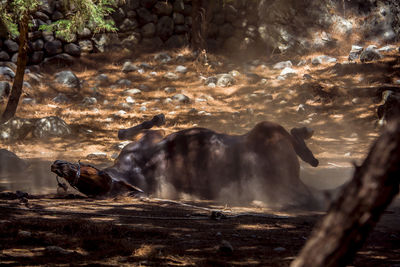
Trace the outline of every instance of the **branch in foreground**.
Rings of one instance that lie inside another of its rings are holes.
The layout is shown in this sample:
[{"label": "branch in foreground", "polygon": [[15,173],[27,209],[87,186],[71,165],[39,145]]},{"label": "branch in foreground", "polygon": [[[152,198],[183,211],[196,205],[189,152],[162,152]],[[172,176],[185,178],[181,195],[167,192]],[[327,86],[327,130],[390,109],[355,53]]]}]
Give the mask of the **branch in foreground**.
[{"label": "branch in foreground", "polygon": [[316,227],[297,258],[292,262],[291,267],[312,266],[344,266],[352,260],[357,251],[362,245],[369,233],[375,226],[384,211],[399,192],[400,170],[400,118],[392,121],[374,144],[361,167],[357,167],[352,180],[343,190],[340,196],[336,202],[332,204],[327,214]]}]

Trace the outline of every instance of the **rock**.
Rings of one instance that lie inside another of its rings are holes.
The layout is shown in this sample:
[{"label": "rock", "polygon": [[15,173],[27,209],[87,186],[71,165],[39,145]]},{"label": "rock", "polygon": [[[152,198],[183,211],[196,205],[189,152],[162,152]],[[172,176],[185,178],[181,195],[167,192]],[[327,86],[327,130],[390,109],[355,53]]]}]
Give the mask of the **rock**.
[{"label": "rock", "polygon": [[188,44],[188,38],[186,34],[180,34],[178,35],[173,35],[165,42],[165,46],[169,48],[178,48]]},{"label": "rock", "polygon": [[284,61],[277,63],[273,66],[273,69],[283,69],[288,67],[289,68],[293,66],[292,62],[290,60],[288,61]]},{"label": "rock", "polygon": [[164,91],[169,94],[175,93],[177,91],[175,87],[166,87],[165,89],[164,87]]},{"label": "rock", "polygon": [[156,27],[157,36],[161,38],[164,42],[165,41],[173,34],[174,30],[174,23],[172,19],[168,16],[162,16],[158,21]]},{"label": "rock", "polygon": [[55,255],[68,255],[74,253],[74,252],[69,251],[57,246],[49,246],[45,248],[45,250],[46,254]]},{"label": "rock", "polygon": [[186,104],[190,103],[190,98],[183,94],[177,94],[175,95],[171,98],[175,101]]},{"label": "rock", "polygon": [[51,17],[53,21],[56,21],[64,18],[64,16],[61,12],[57,11],[55,11],[52,15],[52,17]]},{"label": "rock", "polygon": [[365,50],[361,52],[360,57],[360,61],[363,63],[372,61],[381,59],[382,57],[382,56],[376,48],[376,46],[370,45]]},{"label": "rock", "polygon": [[348,58],[349,61],[354,61],[359,58],[359,57],[363,50],[363,47],[356,45],[352,45],[351,51],[350,52]]},{"label": "rock", "polygon": [[57,40],[53,40],[55,41],[46,42],[44,46],[44,48],[47,54],[50,55],[55,55],[63,52],[62,49],[62,45],[61,41]]},{"label": "rock", "polygon": [[131,86],[132,82],[130,80],[126,79],[121,79],[117,81],[117,85],[122,86],[126,86],[124,87]]},{"label": "rock", "polygon": [[125,97],[127,98],[125,99],[128,104],[134,104],[135,102],[135,101],[131,96],[127,96],[129,97]]},{"label": "rock", "polygon": [[92,105],[98,104],[97,103],[97,99],[94,97],[84,97],[83,101],[82,99],[82,104],[87,106]]},{"label": "rock", "polygon": [[23,238],[30,238],[32,235],[32,233],[28,231],[19,230],[18,233],[18,237]]},{"label": "rock", "polygon": [[173,15],[173,20],[175,25],[181,25],[185,23],[185,19],[184,15],[183,15],[179,13],[174,12]]},{"label": "rock", "polygon": [[131,62],[130,61],[126,61],[123,65],[122,70],[122,72],[127,73],[134,71],[137,71],[139,68]]},{"label": "rock", "polygon": [[167,72],[163,77],[170,80],[178,80],[179,78],[179,76],[174,73],[170,72]]},{"label": "rock", "polygon": [[211,83],[212,83],[216,84],[218,80],[218,77],[216,76],[211,76],[207,78],[206,78],[204,82],[205,85],[207,85]]},{"label": "rock", "polygon": [[311,62],[314,65],[319,65],[323,63],[336,63],[337,61],[337,59],[329,56],[323,55],[319,55],[321,56],[314,57]]},{"label": "rock", "polygon": [[383,47],[382,47],[377,50],[379,52],[386,53],[391,52],[397,49],[396,48],[394,45],[387,45]]},{"label": "rock", "polygon": [[173,4],[173,11],[176,12],[182,13],[183,12],[185,7],[184,2],[184,0],[175,0]]},{"label": "rock", "polygon": [[233,76],[229,74],[219,74],[221,75],[217,75],[218,81],[217,79],[216,85],[220,87],[228,87],[233,85],[234,83],[235,85],[235,80]]},{"label": "rock", "polygon": [[172,102],[173,100],[170,98],[166,98],[164,101],[165,104],[168,104]]},{"label": "rock", "polygon": [[53,136],[54,137],[64,137],[70,135],[72,131],[68,124],[63,120],[60,118],[56,116],[50,116],[37,120],[34,126],[33,133],[33,135],[37,138],[45,138]]},{"label": "rock", "polygon": [[85,54],[89,53],[93,51],[93,44],[91,40],[82,40],[78,42],[81,49],[81,53]]},{"label": "rock", "polygon": [[17,63],[18,57],[18,53],[15,53],[11,58],[11,62],[16,63]]},{"label": "rock", "polygon": [[215,88],[216,86],[216,84],[212,82],[207,85],[209,88]]},{"label": "rock", "polygon": [[155,4],[156,4],[157,0],[140,0],[140,4],[144,7],[148,9],[152,8]]},{"label": "rock", "polygon": [[175,70],[175,72],[182,73],[180,74],[184,74],[188,71],[187,67],[180,65],[178,65]]},{"label": "rock", "polygon": [[94,160],[95,159],[106,159],[107,157],[107,153],[103,152],[94,152],[89,154],[85,157],[88,159]]},{"label": "rock", "polygon": [[167,63],[171,61],[172,59],[170,55],[166,53],[158,53],[160,54],[156,54],[154,57],[155,60],[160,62],[161,63]]},{"label": "rock", "polygon": [[286,249],[282,247],[277,247],[273,249],[274,251],[278,252],[282,252],[286,251]]},{"label": "rock", "polygon": [[127,44],[128,40],[129,40],[133,41],[130,43],[137,43],[140,36],[138,38],[139,33],[134,33],[129,36],[121,42],[120,41],[118,37],[118,34],[114,33],[109,33],[97,34],[93,37],[90,39],[93,41],[94,45],[98,52],[102,53],[106,51],[121,47],[122,44],[123,46]]},{"label": "rock", "polygon": [[225,254],[232,254],[234,250],[232,246],[228,241],[224,240],[222,240],[220,245],[218,249],[219,252]]},{"label": "rock", "polygon": [[89,38],[93,35],[92,34],[91,30],[85,27],[82,31],[78,32],[78,37],[81,39]]},{"label": "rock", "polygon": [[43,31],[42,34],[42,36],[45,42],[51,42],[55,40],[54,37],[53,32],[47,31]]},{"label": "rock", "polygon": [[296,112],[299,113],[304,113],[305,112],[305,108],[304,104],[298,104],[300,105],[296,108]]},{"label": "rock", "polygon": [[145,8],[140,8],[136,10],[140,24],[146,24],[151,22],[155,22],[155,20],[152,13],[147,9]]},{"label": "rock", "polygon": [[32,64],[38,64],[42,62],[44,57],[44,52],[42,51],[35,51],[30,55],[29,59],[29,63]]},{"label": "rock", "polygon": [[80,81],[78,77],[71,71],[62,71],[55,74],[56,79],[54,80],[58,83],[62,84],[67,87],[79,89],[80,87]]},{"label": "rock", "polygon": [[9,82],[5,81],[0,81],[0,100],[3,97],[8,97],[8,94],[9,96],[11,90],[11,86],[10,86]]},{"label": "rock", "polygon": [[74,56],[79,57],[81,53],[81,48],[77,45],[73,43],[69,43],[69,44],[64,45],[64,51],[68,54]]},{"label": "rock", "polygon": [[141,112],[147,111],[147,107],[145,106],[141,106],[139,109],[139,111],[143,111]]},{"label": "rock", "polygon": [[308,80],[312,80],[313,79],[311,75],[307,74],[304,74],[303,77],[303,79]]},{"label": "rock", "polygon": [[39,19],[43,21],[46,21],[50,19],[49,16],[48,16],[44,13],[40,11],[36,11],[33,15],[33,17]]},{"label": "rock", "polygon": [[38,39],[38,40],[29,43],[30,48],[35,51],[39,51],[43,49],[44,47],[44,43],[42,39]]},{"label": "rock", "polygon": [[120,30],[123,32],[132,31],[136,29],[139,26],[137,21],[134,19],[132,19],[126,18],[120,26]]},{"label": "rock", "polygon": [[34,31],[32,32],[28,32],[28,38],[30,41],[34,41],[40,39],[42,36],[42,32],[40,31]]},{"label": "rock", "polygon": [[29,167],[29,164],[24,160],[20,158],[14,153],[5,149],[0,149],[0,176],[4,176],[24,171],[25,169]]},{"label": "rock", "polygon": [[292,76],[297,74],[297,70],[293,69],[289,67],[286,67],[281,71],[280,76]]},{"label": "rock", "polygon": [[23,98],[21,101],[22,104],[28,104],[32,105],[36,104],[36,100],[32,98]]},{"label": "rock", "polygon": [[150,22],[152,23],[148,23],[144,25],[141,29],[142,36],[146,38],[150,38],[153,37],[156,31],[156,27],[154,23]]},{"label": "rock", "polygon": [[10,77],[10,78],[14,78],[15,76],[15,75],[14,71],[10,68],[6,66],[0,66],[0,75],[6,75]]},{"label": "rock", "polygon": [[26,119],[15,117],[4,123],[5,124],[0,125],[0,140],[9,141],[21,140],[21,139],[25,138],[26,135],[31,132],[34,126],[33,121],[29,119]]},{"label": "rock", "polygon": [[167,16],[171,15],[171,14],[173,10],[173,6],[169,2],[165,1],[159,1],[154,5],[153,10],[153,12],[159,16]]},{"label": "rock", "polygon": [[19,47],[18,43],[11,40],[5,40],[3,44],[7,51],[11,53],[19,52],[18,51]]},{"label": "rock", "polygon": [[107,85],[109,83],[109,79],[107,75],[105,74],[98,74],[100,75],[96,76],[95,80],[97,81],[97,85],[99,86],[103,85]]},{"label": "rock", "polygon": [[53,102],[61,104],[65,104],[70,102],[70,100],[65,94],[61,93],[60,92],[57,96],[52,99]]},{"label": "rock", "polygon": [[10,57],[7,52],[3,51],[0,51],[0,61],[6,61],[10,60]]},{"label": "rock", "polygon": [[145,69],[150,70],[154,68],[149,64],[144,62],[143,62],[139,64],[139,67]]},{"label": "rock", "polygon": [[68,54],[64,53],[51,57],[47,58],[46,57],[42,63],[43,66],[46,67],[66,67],[70,66],[75,62],[75,58]]},{"label": "rock", "polygon": [[135,88],[133,89],[129,89],[125,91],[125,94],[129,95],[133,95],[131,96],[140,94],[143,92],[139,89]]}]

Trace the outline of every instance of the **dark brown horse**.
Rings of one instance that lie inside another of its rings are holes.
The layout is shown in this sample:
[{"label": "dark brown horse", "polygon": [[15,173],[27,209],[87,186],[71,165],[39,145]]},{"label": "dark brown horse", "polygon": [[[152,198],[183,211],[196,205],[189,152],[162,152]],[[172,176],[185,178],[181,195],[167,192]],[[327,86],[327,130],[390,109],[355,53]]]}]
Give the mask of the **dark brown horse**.
[{"label": "dark brown horse", "polygon": [[84,194],[91,196],[110,194],[116,194],[128,191],[137,192],[166,197],[180,197],[182,193],[205,199],[218,199],[231,202],[261,200],[273,206],[298,205],[307,205],[314,201],[309,189],[302,182],[299,177],[300,166],[297,156],[315,168],[319,163],[304,141],[312,136],[313,132],[307,128],[293,128],[289,133],[280,125],[270,122],[260,122],[251,131],[243,135],[228,135],[219,133],[203,128],[193,128],[176,132],[164,137],[158,131],[150,131],[138,141],[131,143],[124,147],[113,166],[100,170],[92,166],[83,164],[75,164],[58,160],[53,163],[51,170],[68,181]]}]

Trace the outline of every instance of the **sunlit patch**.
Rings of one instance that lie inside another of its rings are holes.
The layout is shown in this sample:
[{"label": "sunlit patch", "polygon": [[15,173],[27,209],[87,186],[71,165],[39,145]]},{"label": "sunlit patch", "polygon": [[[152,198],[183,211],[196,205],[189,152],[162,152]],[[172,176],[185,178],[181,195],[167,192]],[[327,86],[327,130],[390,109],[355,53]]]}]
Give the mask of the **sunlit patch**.
[{"label": "sunlit patch", "polygon": [[273,230],[280,229],[280,227],[273,226],[268,224],[247,224],[249,225],[243,224],[241,224],[237,226],[236,229],[241,230]]}]

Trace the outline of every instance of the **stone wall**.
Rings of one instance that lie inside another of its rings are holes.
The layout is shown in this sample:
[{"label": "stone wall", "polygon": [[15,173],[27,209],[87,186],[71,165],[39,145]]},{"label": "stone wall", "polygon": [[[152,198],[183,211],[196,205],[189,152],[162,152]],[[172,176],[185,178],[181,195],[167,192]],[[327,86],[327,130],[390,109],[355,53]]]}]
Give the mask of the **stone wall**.
[{"label": "stone wall", "polygon": [[[133,50],[137,49],[139,46],[146,49],[154,49],[164,47],[168,48],[179,47],[188,44],[190,39],[190,32],[192,20],[191,15],[191,0],[175,0],[171,1],[159,0],[122,0],[111,17],[116,23],[118,29],[118,33],[111,33],[93,34],[87,27],[81,32],[73,36],[72,42],[68,42],[60,36],[56,36],[51,32],[43,32],[38,29],[40,25],[47,24],[58,20],[64,18],[64,11],[62,5],[57,1],[52,1],[48,0],[33,16],[33,23],[29,33],[29,65],[39,64],[43,61],[57,59],[67,61],[84,54],[95,52],[103,52],[109,49],[121,49],[125,48]],[[0,61],[9,61],[16,62],[18,53],[18,39],[8,39],[4,31],[0,32]]]},{"label": "stone wall", "polygon": [[[278,53],[290,51],[301,53],[313,50],[323,49],[327,46],[335,45],[336,40],[328,33],[332,31],[341,34],[343,39],[352,34],[354,29],[363,31],[367,34],[373,33],[374,38],[380,38],[385,42],[399,39],[400,25],[399,4],[395,1],[371,1],[370,6],[366,9],[365,4],[359,5],[357,0],[350,1],[346,8],[353,12],[361,11],[371,22],[358,25],[341,15],[340,8],[342,1],[334,0],[323,2],[307,0],[300,1],[294,0],[214,0],[208,2],[211,11],[208,15],[207,43],[209,50],[214,51],[254,52],[260,54],[273,52]],[[42,32],[37,29],[40,25],[50,23],[64,17],[62,7],[57,0],[43,0],[46,4],[37,12],[33,16],[33,25],[29,34],[30,48],[29,65],[55,59],[70,62],[76,57],[86,53],[103,52],[109,49],[127,49],[134,50],[139,48],[148,50],[179,47],[190,44],[192,19],[192,0],[121,0],[112,17],[119,29],[117,33],[94,34],[87,28],[74,36],[74,41],[69,43],[50,32]],[[8,40],[0,24],[0,61],[16,61],[18,48],[16,40]],[[339,6],[339,12],[331,13],[334,9],[338,10]]]}]

